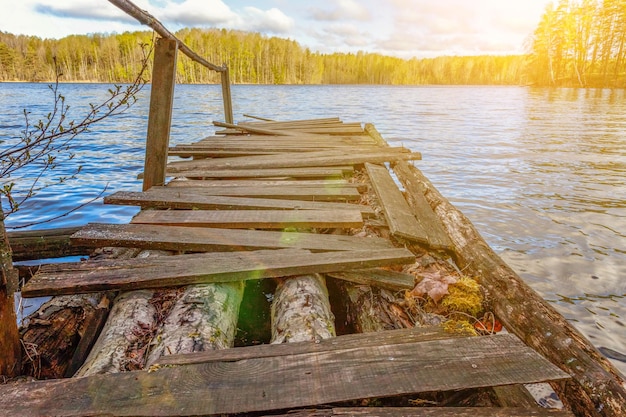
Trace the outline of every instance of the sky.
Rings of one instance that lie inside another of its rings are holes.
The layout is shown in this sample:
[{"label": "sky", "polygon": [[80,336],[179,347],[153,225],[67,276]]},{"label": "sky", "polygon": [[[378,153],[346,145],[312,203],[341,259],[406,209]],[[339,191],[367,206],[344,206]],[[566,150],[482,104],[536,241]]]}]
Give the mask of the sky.
[{"label": "sky", "polygon": [[[184,27],[223,28],[259,32],[267,35],[291,39],[314,51],[326,53],[363,51],[407,58],[420,58],[447,55],[522,54],[528,40],[550,0],[214,0],[134,0],[135,4],[151,13],[173,32]],[[150,29],[139,24],[106,0],[0,0],[0,31],[49,38],[59,38],[72,34],[110,33]]]}]

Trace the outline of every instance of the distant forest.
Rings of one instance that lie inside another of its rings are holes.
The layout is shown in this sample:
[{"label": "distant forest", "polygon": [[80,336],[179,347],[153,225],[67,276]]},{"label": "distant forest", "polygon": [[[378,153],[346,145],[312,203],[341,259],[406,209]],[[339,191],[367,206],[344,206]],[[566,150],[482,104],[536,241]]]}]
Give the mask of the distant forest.
[{"label": "distant forest", "polygon": [[[216,64],[227,63],[231,71],[231,82],[236,83],[263,84],[375,84],[398,85],[488,85],[596,86],[626,87],[626,11],[623,0],[560,0],[556,6],[549,5],[530,41],[528,55],[496,56],[448,56],[408,60],[366,52],[324,54],[312,51],[291,40],[232,30],[206,29],[182,29],[175,35],[201,56]],[[143,54],[141,45],[153,43],[152,31],[117,34],[74,35],[56,40],[0,32],[0,81],[50,81],[55,79],[55,61],[64,81],[93,82],[130,82],[138,72]],[[177,80],[181,83],[219,83],[219,76],[179,54]]]}]

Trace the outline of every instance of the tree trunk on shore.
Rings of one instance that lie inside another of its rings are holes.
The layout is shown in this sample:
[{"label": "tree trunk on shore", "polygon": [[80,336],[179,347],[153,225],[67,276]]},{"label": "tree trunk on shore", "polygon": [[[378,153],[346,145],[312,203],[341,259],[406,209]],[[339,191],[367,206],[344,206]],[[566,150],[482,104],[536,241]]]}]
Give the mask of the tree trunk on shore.
[{"label": "tree trunk on shore", "polygon": [[524,282],[489,246],[467,218],[446,199],[438,191],[418,169],[406,163],[398,163],[393,169],[407,191],[410,205],[415,203],[409,198],[412,193],[422,193],[442,222],[455,247],[457,264],[467,273],[476,276],[487,293],[493,310],[509,331],[516,334],[529,346],[536,350],[574,378],[553,387],[565,405],[577,415],[587,415],[595,409],[595,416],[626,416],[626,384],[622,375],[561,315]]},{"label": "tree trunk on shore", "polygon": [[335,336],[334,316],[331,310],[325,280],[320,274],[312,274],[285,278],[281,279],[275,292],[271,308],[272,334],[271,343],[281,343],[320,340],[330,338]]}]

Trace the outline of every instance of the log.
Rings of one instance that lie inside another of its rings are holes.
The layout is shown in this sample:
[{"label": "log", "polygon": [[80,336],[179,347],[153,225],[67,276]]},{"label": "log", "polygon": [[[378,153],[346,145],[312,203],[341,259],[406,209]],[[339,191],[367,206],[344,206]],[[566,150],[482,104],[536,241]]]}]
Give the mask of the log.
[{"label": "log", "polygon": [[85,246],[73,245],[70,242],[70,236],[82,227],[70,227],[68,228],[62,228],[38,230],[26,231],[16,231],[7,233],[8,237],[13,253],[13,261],[21,261],[64,257],[71,256],[89,255],[93,249]]},{"label": "log", "polygon": [[210,350],[224,349],[233,347],[236,332],[239,309],[243,296],[245,284],[242,280],[235,282],[189,286],[177,302],[157,335],[153,340],[146,366],[149,366],[158,361],[159,357],[177,354],[186,354]]},{"label": "log", "polygon": [[578,416],[626,416],[626,383],[622,374],[570,323],[520,278],[488,245],[468,219],[446,199],[439,192],[418,169],[406,163],[399,163],[393,169],[408,193],[422,193],[438,216],[455,246],[456,262],[467,273],[476,276],[488,294],[493,310],[509,331],[514,333],[529,346],[536,350],[573,377],[569,382],[552,385],[563,403]]},{"label": "log", "polygon": [[[154,332],[157,326],[156,317],[157,310],[151,302],[155,290],[143,289],[133,291],[123,292],[115,298],[111,312],[93,348],[84,363],[76,373],[75,377],[80,377],[97,374],[122,372],[135,368],[142,368],[145,361],[145,357],[133,358],[135,362],[130,368],[128,353],[132,346],[140,343],[140,338],[147,332]],[[171,255],[170,252],[145,250],[139,253],[136,258],[145,258]]]},{"label": "log", "polygon": [[331,310],[325,280],[320,274],[311,274],[282,279],[276,290],[271,308],[272,334],[271,343],[275,344],[292,342],[317,341],[330,338],[335,336],[334,316]]}]

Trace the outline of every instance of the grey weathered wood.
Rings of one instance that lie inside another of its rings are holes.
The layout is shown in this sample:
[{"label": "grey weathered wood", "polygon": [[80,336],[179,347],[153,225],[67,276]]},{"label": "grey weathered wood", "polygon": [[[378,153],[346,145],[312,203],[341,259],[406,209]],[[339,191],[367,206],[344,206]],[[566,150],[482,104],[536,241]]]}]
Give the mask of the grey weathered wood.
[{"label": "grey weathered wood", "polygon": [[452,245],[449,239],[445,240],[443,236],[447,237],[429,206],[428,207],[432,215],[419,218],[414,215],[404,196],[397,186],[386,167],[377,165],[366,164],[367,171],[384,213],[391,232],[395,237],[406,239],[430,246],[435,249],[451,249]]},{"label": "grey weathered wood", "polygon": [[381,269],[369,269],[367,270],[332,272],[327,274],[328,276],[357,284],[374,286],[387,289],[392,291],[409,290],[415,288],[415,278],[413,275]]},{"label": "grey weathered wood", "polygon": [[72,236],[72,240],[83,245],[91,245],[95,247],[114,246],[133,247],[147,249],[195,251],[199,252],[214,251],[227,251],[288,248],[297,248],[321,251],[364,250],[377,250],[393,247],[386,239],[372,237],[364,238],[349,236],[308,233],[210,228],[131,224],[127,225],[113,224],[89,224]]},{"label": "grey weathered wood", "polygon": [[131,223],[140,224],[160,224],[165,225],[246,229],[250,228],[265,229],[282,229],[291,227],[302,228],[355,228],[362,227],[363,221],[361,213],[357,210],[231,210],[143,210],[132,219]]},{"label": "grey weathered wood", "polygon": [[274,179],[237,179],[233,180],[225,179],[201,180],[182,178],[176,178],[168,183],[168,187],[228,187],[253,186],[266,187],[277,186],[310,187],[346,188],[358,189],[364,185],[361,183],[351,183],[344,179],[334,179],[326,180],[322,179],[314,180],[308,180],[304,179],[298,180]]},{"label": "grey weathered wood", "polygon": [[177,41],[169,39],[161,38],[156,42],[152,79],[145,159],[144,170],[143,187],[144,191],[154,185],[163,185],[165,181],[165,168],[167,161],[167,154],[169,143],[169,139],[174,92],[176,70],[177,46]]},{"label": "grey weathered wood", "polygon": [[15,231],[7,233],[13,254],[13,261],[19,261],[62,257],[80,255],[88,255],[92,249],[78,246],[72,246],[70,243],[70,235],[78,231],[81,227],[70,227],[66,228],[61,228],[23,231]]},{"label": "grey weathered wood", "polygon": [[228,413],[240,413],[316,405],[350,400],[416,393],[564,379],[569,377],[509,334],[483,337],[457,338],[444,340],[342,349],[327,352],[161,368],[152,372],[135,372],[0,386],[0,408],[6,415],[37,416],[43,414],[60,416],[105,414],[143,416],[166,415],[206,415]]},{"label": "grey weathered wood", "polygon": [[532,347],[574,377],[563,385],[552,385],[562,401],[577,414],[588,416],[626,416],[626,390],[623,377],[619,371],[602,356],[590,342],[547,302],[534,291],[491,249],[468,219],[446,199],[439,192],[418,169],[407,164],[398,164],[394,169],[402,183],[411,184],[420,188],[451,238],[455,248],[456,261],[465,271],[478,277],[480,284],[488,293],[493,310],[508,330],[516,334]]},{"label": "grey weathered wood", "polygon": [[285,414],[271,414],[275,417],[338,417],[349,416],[354,417],[365,416],[369,417],[373,416],[380,417],[572,417],[575,415],[568,411],[555,409],[513,407],[359,407],[348,407],[344,408],[339,408],[312,410],[309,409],[300,411],[292,410]]},{"label": "grey weathered wood", "polygon": [[360,333],[343,335],[328,339],[323,339],[315,341],[299,342],[284,344],[268,344],[240,347],[228,351],[210,352],[200,352],[189,355],[176,355],[161,359],[157,362],[162,365],[180,365],[241,360],[268,357],[273,357],[327,352],[335,350],[349,349],[365,347],[441,340],[459,336],[446,332],[441,326],[432,326],[430,327],[418,327],[407,329],[400,329],[369,333]]},{"label": "grey weathered wood", "polygon": [[267,186],[263,187],[247,186],[210,188],[204,187],[178,187],[174,191],[169,187],[152,187],[149,191],[159,192],[163,191],[180,195],[191,194],[207,196],[225,196],[266,198],[288,200],[323,201],[355,201],[360,199],[361,195],[357,189],[347,187],[291,186],[283,185],[285,186]]},{"label": "grey weathered wood", "polygon": [[246,178],[315,178],[332,179],[343,178],[345,174],[350,174],[355,170],[350,166],[343,166],[341,167],[319,167],[264,169],[221,169],[213,170],[209,169],[193,170],[185,170],[177,172],[166,171],[166,175],[175,177],[180,176],[184,176],[190,178],[225,178],[229,179]]},{"label": "grey weathered wood", "polygon": [[421,153],[411,152],[405,148],[387,148],[379,150],[364,150],[356,152],[344,152],[336,150],[301,153],[282,153],[278,155],[268,155],[233,158],[202,159],[192,161],[172,162],[168,164],[167,171],[171,173],[193,170],[210,169],[254,169],[315,167],[362,164],[368,162],[378,163],[408,160],[421,160]]},{"label": "grey weathered wood", "polygon": [[407,249],[380,249],[373,251],[347,251],[324,253],[311,253],[299,250],[288,250],[194,254],[152,258],[106,261],[92,261],[69,264],[50,264],[43,267],[23,288],[22,296],[26,297],[93,292],[101,290],[128,290],[210,283],[231,282],[241,280],[288,276],[320,272],[340,271],[355,268],[364,268],[396,264],[406,264],[414,261],[414,257]]},{"label": "grey weathered wood", "polygon": [[230,123],[234,123],[233,111],[232,98],[230,84],[230,72],[228,67],[225,63],[223,66],[222,64],[221,79],[222,95],[224,107],[224,113],[226,122]]},{"label": "grey weathered wood", "polygon": [[136,192],[117,192],[110,196],[104,198],[104,204],[135,205],[147,208],[192,209],[245,209],[304,210],[358,210],[365,215],[373,215],[373,209],[368,206],[356,204],[297,200],[287,200],[264,198],[253,198],[226,196],[208,196],[189,193],[181,193],[180,189],[172,188],[158,191]]}]

